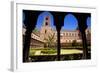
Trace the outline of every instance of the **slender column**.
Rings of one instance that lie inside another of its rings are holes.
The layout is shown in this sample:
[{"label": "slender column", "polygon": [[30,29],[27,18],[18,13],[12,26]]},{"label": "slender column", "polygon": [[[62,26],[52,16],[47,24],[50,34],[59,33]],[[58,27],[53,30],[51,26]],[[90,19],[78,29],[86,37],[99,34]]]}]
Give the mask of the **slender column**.
[{"label": "slender column", "polygon": [[60,40],[60,30],[58,30],[57,33],[57,38],[58,36],[57,41],[57,60],[60,61],[60,51],[61,47]]},{"label": "slender column", "polygon": [[60,37],[60,33],[61,29],[64,24],[64,18],[66,14],[65,12],[61,13],[62,12],[51,12],[52,16],[53,14],[54,20],[54,24],[56,28],[57,32],[57,60],[60,61],[61,57],[60,58],[61,52],[61,48]]},{"label": "slender column", "polygon": [[83,32],[82,33],[82,37],[83,49],[83,59],[88,59],[88,51],[87,44],[85,31]]}]

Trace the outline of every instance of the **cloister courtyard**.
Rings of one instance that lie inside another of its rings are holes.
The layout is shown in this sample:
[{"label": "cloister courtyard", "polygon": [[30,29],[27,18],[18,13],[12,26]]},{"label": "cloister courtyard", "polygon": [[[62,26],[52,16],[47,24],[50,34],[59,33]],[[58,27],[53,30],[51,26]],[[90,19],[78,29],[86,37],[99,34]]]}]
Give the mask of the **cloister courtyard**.
[{"label": "cloister courtyard", "polygon": [[23,28],[22,32],[23,40],[23,62],[34,62],[53,61],[78,60],[82,60],[91,59],[91,14],[89,13],[82,13],[66,12],[62,12],[44,11],[33,11],[23,10]]}]

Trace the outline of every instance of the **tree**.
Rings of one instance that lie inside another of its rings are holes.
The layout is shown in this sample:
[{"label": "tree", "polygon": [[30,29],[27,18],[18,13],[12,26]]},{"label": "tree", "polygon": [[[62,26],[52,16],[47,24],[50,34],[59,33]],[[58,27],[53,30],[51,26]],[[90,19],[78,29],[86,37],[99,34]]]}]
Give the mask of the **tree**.
[{"label": "tree", "polygon": [[54,36],[55,38],[55,33],[48,35],[48,37],[44,39],[46,41],[45,45],[46,43],[47,47],[50,47],[51,48],[53,44],[54,46],[54,40],[55,40]]},{"label": "tree", "polygon": [[36,28],[32,31],[35,33],[39,32],[38,31],[38,29]]}]

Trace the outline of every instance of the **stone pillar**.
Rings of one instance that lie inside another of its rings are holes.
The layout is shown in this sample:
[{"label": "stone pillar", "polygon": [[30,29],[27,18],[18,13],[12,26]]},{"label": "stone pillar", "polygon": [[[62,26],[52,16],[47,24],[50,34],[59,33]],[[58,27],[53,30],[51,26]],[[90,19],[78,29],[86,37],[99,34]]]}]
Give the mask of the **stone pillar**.
[{"label": "stone pillar", "polygon": [[25,18],[24,23],[26,27],[26,29],[25,36],[23,40],[24,40],[23,45],[23,62],[28,62],[29,56],[29,50],[30,46],[31,36],[32,30],[34,30],[34,28],[35,28],[38,16],[41,12],[39,11],[33,11],[27,10],[23,10],[24,15],[25,13]]},{"label": "stone pillar", "polygon": [[54,19],[54,24],[56,28],[57,32],[57,60],[60,61],[60,57],[61,53],[60,52],[61,48],[60,39],[60,33],[61,29],[64,24],[64,18],[66,14],[65,12],[61,13],[63,12],[49,12],[53,15]]},{"label": "stone pillar", "polygon": [[88,48],[87,44],[86,35],[85,31],[87,28],[86,20],[88,16],[89,18],[90,14],[88,13],[77,13],[75,14],[74,14],[78,21],[78,24],[81,35],[82,39],[83,49],[83,59],[88,59],[88,49],[87,46]]}]

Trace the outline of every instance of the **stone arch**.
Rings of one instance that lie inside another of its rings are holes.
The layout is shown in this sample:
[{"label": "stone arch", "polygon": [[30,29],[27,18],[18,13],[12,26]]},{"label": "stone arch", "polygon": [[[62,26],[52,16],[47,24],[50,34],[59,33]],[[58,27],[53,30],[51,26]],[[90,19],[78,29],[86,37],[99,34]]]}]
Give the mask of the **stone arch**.
[{"label": "stone arch", "polygon": [[[64,20],[64,26],[61,28],[63,29],[67,30],[65,29],[69,30],[75,30],[78,26],[78,20],[77,19],[73,14],[69,13],[65,15]],[[67,28],[62,28],[65,27]],[[70,29],[70,28],[71,28],[72,29]]]},{"label": "stone arch", "polygon": [[86,31],[87,27],[86,21],[87,17],[91,17],[91,13],[73,13],[73,14],[78,20],[78,24],[79,28],[78,28],[81,35],[83,48],[83,59],[87,59],[91,57],[88,57],[88,52],[87,43],[85,29]]},{"label": "stone arch", "polygon": [[79,13],[69,12],[65,14],[67,15],[69,13],[73,14],[78,21],[78,29],[80,33],[82,38],[83,50],[83,59],[88,59],[88,50],[87,46],[86,35],[85,31],[87,28],[87,26],[86,21],[87,17],[91,17],[91,14],[89,13]]},{"label": "stone arch", "polygon": [[[38,17],[37,21],[37,25],[35,26],[40,27],[40,31],[39,29],[40,33],[40,38],[45,42],[43,43],[47,44],[47,48],[49,46],[50,48],[50,44],[49,37],[50,39],[53,35],[54,36],[51,40],[51,42],[53,42],[52,39],[56,38],[55,37],[55,33],[56,29],[55,31],[52,29],[55,29],[54,23],[54,19],[52,14],[48,11],[45,11],[41,13]],[[54,47],[53,43],[51,43],[53,45]],[[39,25],[41,26],[38,26]],[[55,40],[54,41],[55,43]]]}]

